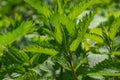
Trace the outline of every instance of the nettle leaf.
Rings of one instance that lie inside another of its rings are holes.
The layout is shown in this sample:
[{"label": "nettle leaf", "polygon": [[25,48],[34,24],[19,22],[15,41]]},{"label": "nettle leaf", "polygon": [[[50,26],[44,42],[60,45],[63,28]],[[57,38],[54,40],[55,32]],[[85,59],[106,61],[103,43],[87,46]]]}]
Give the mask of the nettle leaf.
[{"label": "nettle leaf", "polygon": [[52,9],[51,9],[49,5],[48,7],[48,5],[44,3],[39,0],[23,0],[26,2],[32,6],[32,7],[38,11],[38,13],[42,14],[46,17],[50,17],[50,16],[52,13]]},{"label": "nettle leaf", "polygon": [[54,36],[54,33],[50,30],[46,28],[43,28],[43,30],[49,34],[49,35]]},{"label": "nettle leaf", "polygon": [[81,60],[80,61],[75,68],[75,71],[77,71],[79,67],[83,64],[87,62],[87,58],[85,58]]},{"label": "nettle leaf", "polygon": [[104,71],[100,72],[90,73],[87,75],[92,76],[114,76],[115,77],[120,76],[120,73],[119,72],[115,73],[111,72],[105,72]]},{"label": "nettle leaf", "polygon": [[52,25],[55,29],[54,32],[54,36],[56,40],[59,44],[62,44],[62,40],[63,40],[62,36],[63,36],[61,28],[61,23],[60,25],[59,17],[56,16],[58,15],[55,15],[51,17],[50,20]]},{"label": "nettle leaf", "polygon": [[28,45],[30,46],[26,46],[23,50],[23,51],[28,52],[37,53],[41,53],[54,56],[54,55],[58,54],[58,51],[54,50],[56,49],[48,48],[44,48],[40,46],[36,45]]},{"label": "nettle leaf", "polygon": [[68,16],[72,19],[74,19],[78,17],[78,15],[79,15],[90,6],[94,4],[94,0],[84,0],[80,1],[77,5],[76,3],[72,8],[71,11]]},{"label": "nettle leaf", "polygon": [[111,2],[111,0],[94,0],[97,5],[98,2],[98,4],[102,3],[103,4],[107,4]]},{"label": "nettle leaf", "polygon": [[66,59],[62,56],[57,57],[56,55],[55,60],[58,64],[60,64],[64,69],[65,67],[65,69],[70,71],[70,68],[68,64],[67,63]]},{"label": "nettle leaf", "polygon": [[19,51],[17,48],[13,47],[9,47],[8,50],[9,51],[8,54],[16,61],[22,63],[23,62],[27,62],[29,60],[29,56],[24,52]]},{"label": "nettle leaf", "polygon": [[60,17],[60,23],[63,23],[61,24],[66,26],[65,27],[67,30],[69,34],[73,36],[75,29],[75,23],[70,19],[69,18],[69,17],[62,15]]},{"label": "nettle leaf", "polygon": [[80,43],[83,39],[83,35],[82,34],[78,36],[70,45],[70,51],[75,51],[78,47]]},{"label": "nettle leaf", "polygon": [[30,63],[33,67],[38,61],[40,56],[40,54],[36,53],[38,54],[32,55],[34,56],[30,59]]},{"label": "nettle leaf", "polygon": [[88,51],[90,48],[90,46],[88,42],[86,41],[88,40],[84,40],[84,43],[83,41],[85,51]]},{"label": "nettle leaf", "polygon": [[88,27],[93,19],[94,15],[94,13],[92,12],[90,12],[84,16],[83,17],[79,22],[78,25],[78,30],[79,28],[81,32],[82,31],[84,33],[87,31]]},{"label": "nettle leaf", "polygon": [[58,25],[55,29],[55,33],[54,34],[55,38],[59,44],[62,44],[63,36],[62,38],[63,35],[61,29],[60,25],[59,27]]},{"label": "nettle leaf", "polygon": [[61,5],[61,0],[57,0],[58,9],[58,13],[63,14],[62,3]]},{"label": "nettle leaf", "polygon": [[98,63],[94,66],[92,66],[94,67],[90,69],[92,73],[93,72],[96,72],[103,71],[107,72],[107,70],[112,70],[117,69],[117,71],[120,71],[120,70],[118,70],[120,66],[120,62],[116,59],[114,57],[111,61],[111,59],[106,59]]},{"label": "nettle leaf", "polygon": [[99,35],[94,33],[86,33],[85,36],[85,38],[94,40],[100,43],[103,43],[104,41],[102,37],[102,36]]},{"label": "nettle leaf", "polygon": [[62,44],[63,38],[63,36],[62,31],[60,26],[62,26],[58,24],[54,25],[57,27],[55,27],[54,36],[56,40],[59,44]]},{"label": "nettle leaf", "polygon": [[115,56],[120,56],[120,51],[113,51],[112,54],[117,55]]},{"label": "nettle leaf", "polygon": [[78,34],[78,35],[76,39],[71,43],[70,47],[70,51],[75,51],[78,47],[80,43],[84,38],[84,36],[87,30],[90,23],[93,18],[93,14],[91,13],[87,14],[85,14],[87,15],[83,17],[81,21],[80,19],[78,26],[77,24]]},{"label": "nettle leaf", "polygon": [[90,33],[91,33],[100,34],[98,35],[102,34],[102,29],[100,28],[95,27],[97,28],[92,28],[90,29]]},{"label": "nettle leaf", "polygon": [[120,12],[118,11],[114,11],[107,13],[106,16],[107,17],[109,18],[111,16],[115,16],[113,17],[118,18],[120,16]]},{"label": "nettle leaf", "polygon": [[[56,14],[52,16],[51,17],[50,19],[51,23],[55,29],[54,36],[55,34],[55,39],[61,44],[63,39],[62,36],[63,38],[62,29],[61,31],[61,26],[64,25],[65,25],[65,27],[70,35],[73,35],[74,31],[74,27],[75,25],[73,21],[71,20],[66,16],[58,14]],[[62,24],[63,25],[61,25],[61,24]]]},{"label": "nettle leaf", "polygon": [[0,35],[0,46],[4,45],[8,45],[15,41],[15,40],[29,32],[29,30],[30,30],[32,25],[32,21],[28,21],[26,22],[22,22],[20,26],[16,29],[11,32],[5,33],[7,34]]},{"label": "nettle leaf", "polygon": [[118,17],[118,18],[114,20],[114,21],[110,27],[109,34],[110,39],[113,40],[114,40],[115,37],[119,29],[120,25],[120,17]]}]

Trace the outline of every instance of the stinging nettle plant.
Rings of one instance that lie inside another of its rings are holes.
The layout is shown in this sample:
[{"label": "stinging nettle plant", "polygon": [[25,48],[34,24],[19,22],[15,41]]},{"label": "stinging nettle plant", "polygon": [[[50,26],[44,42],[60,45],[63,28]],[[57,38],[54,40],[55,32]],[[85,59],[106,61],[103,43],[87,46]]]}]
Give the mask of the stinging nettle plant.
[{"label": "stinging nettle plant", "polygon": [[[109,17],[113,19],[113,20],[109,19],[108,21],[101,24],[98,27],[90,29],[89,26],[94,17],[95,13],[91,11],[82,17],[82,19],[78,19],[78,16],[84,11],[93,5],[100,4],[104,2],[106,4],[110,2],[110,0],[104,1],[106,0],[78,0],[74,1],[68,0],[54,0],[49,3],[44,2],[46,1],[34,0],[23,0],[35,9],[39,15],[40,19],[43,24],[38,27],[38,26],[33,25],[34,22],[32,20],[30,21],[23,22],[15,29],[11,32],[6,33],[0,36],[1,61],[4,61],[1,65],[0,76],[2,80],[6,74],[7,73],[14,80],[90,80],[94,80],[93,76],[105,76],[106,80],[108,76],[112,76],[115,80],[119,80],[120,73],[119,69],[120,63],[119,57],[120,53],[118,45],[114,45],[114,41],[119,31],[120,25],[119,20],[120,22],[120,17],[116,18],[112,17],[114,16]],[[108,55],[108,58],[96,64],[95,66],[91,67],[89,66],[88,53],[89,52],[104,54]],[[34,34],[34,32],[37,32],[37,35],[36,35],[32,38],[30,43],[21,48],[15,46],[16,40],[25,35],[32,34]],[[100,51],[96,50],[102,47],[105,47],[108,51],[104,53],[98,52]],[[93,40],[96,42],[94,46],[95,47],[91,47],[88,41],[89,38],[89,40]],[[114,70],[112,69],[119,70],[116,72],[111,72],[108,70]],[[15,76],[12,76],[13,73],[17,73],[18,75],[14,77]],[[6,61],[3,59],[7,59]]]}]

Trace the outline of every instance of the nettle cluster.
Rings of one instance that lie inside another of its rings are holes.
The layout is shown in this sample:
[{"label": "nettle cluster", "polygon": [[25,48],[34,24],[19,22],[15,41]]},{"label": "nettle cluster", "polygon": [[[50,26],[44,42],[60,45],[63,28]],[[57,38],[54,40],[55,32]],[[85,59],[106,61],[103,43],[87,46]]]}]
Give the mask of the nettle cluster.
[{"label": "nettle cluster", "polygon": [[[44,1],[36,0],[23,0],[31,6],[36,10],[39,17],[39,25],[36,25],[34,21],[32,20],[24,21],[17,27],[11,31],[8,32],[0,35],[0,78],[1,80],[5,78],[5,76],[7,76],[13,80],[97,80],[98,76],[101,76],[102,80],[106,79],[119,80],[120,72],[119,67],[120,69],[120,58],[119,60],[120,52],[120,42],[118,41],[120,37],[120,17],[114,17],[114,15],[109,17],[108,21],[102,23],[98,26],[94,28],[89,28],[89,26],[94,17],[99,10],[96,10],[100,7],[96,5],[109,4],[111,0],[78,0],[74,1],[68,0],[52,0],[54,1],[48,3]],[[108,55],[108,57],[102,61],[97,63],[92,67],[90,66],[90,62],[88,58],[90,52],[102,55]],[[88,13],[82,16],[81,20],[78,17],[81,13],[87,9]],[[103,48],[107,51],[100,51],[102,47]],[[28,41],[30,42],[25,42],[24,40]],[[31,36],[32,34],[32,37],[28,37]]]}]

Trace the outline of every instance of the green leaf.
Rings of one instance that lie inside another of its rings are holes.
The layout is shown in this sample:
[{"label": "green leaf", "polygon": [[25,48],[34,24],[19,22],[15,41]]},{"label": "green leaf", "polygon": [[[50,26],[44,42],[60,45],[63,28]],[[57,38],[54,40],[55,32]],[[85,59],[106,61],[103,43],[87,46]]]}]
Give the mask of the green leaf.
[{"label": "green leaf", "polygon": [[12,58],[18,62],[22,63],[23,62],[27,62],[29,60],[29,56],[24,52],[19,51],[17,48],[13,47],[9,47],[9,53],[8,51],[9,55],[11,55]]},{"label": "green leaf", "polygon": [[120,56],[120,51],[115,51],[111,53],[115,55],[117,56]]},{"label": "green leaf", "polygon": [[115,37],[119,29],[120,25],[120,17],[118,17],[118,18],[114,20],[114,21],[110,27],[109,34],[110,39],[113,40],[114,40]]},{"label": "green leaf", "polygon": [[55,57],[55,61],[59,64],[65,69],[71,71],[71,70],[68,64],[67,63],[66,59],[62,56],[61,57],[59,56],[60,57]]},{"label": "green leaf", "polygon": [[80,43],[83,39],[83,35],[82,34],[78,36],[70,45],[70,51],[75,51],[78,47]]},{"label": "green leaf", "polygon": [[120,73],[116,73],[108,72],[96,72],[94,73],[90,73],[87,75],[92,76],[115,76],[113,77],[117,76],[120,76]]},{"label": "green leaf", "polygon": [[[0,28],[4,26],[9,26],[11,22],[11,19],[10,18],[6,16],[2,16],[2,18],[0,20]],[[1,18],[1,13],[0,16]]]},{"label": "green leaf", "polygon": [[53,32],[46,28],[43,28],[43,30],[49,34],[49,35],[54,36]]},{"label": "green leaf", "polygon": [[29,30],[30,30],[32,25],[32,21],[28,21],[26,22],[22,22],[20,26],[16,29],[11,32],[5,33],[7,34],[0,35],[0,46],[7,45],[8,45],[15,41],[15,40],[29,32]]},{"label": "green leaf", "polygon": [[63,38],[63,36],[62,31],[60,26],[56,26],[55,29],[54,36],[58,43],[61,44],[62,44]]},{"label": "green leaf", "polygon": [[23,0],[26,2],[32,6],[32,7],[38,11],[38,13],[39,13],[45,16],[46,17],[50,17],[50,16],[52,13],[52,9],[51,9],[49,5],[48,7],[48,5],[44,3],[39,0]]},{"label": "green leaf", "polygon": [[0,46],[0,58],[3,54],[4,48]]},{"label": "green leaf", "polygon": [[19,63],[23,63],[23,60],[21,60],[21,56],[17,53],[11,49],[10,49],[8,53],[12,58],[14,60],[18,62]]},{"label": "green leaf", "polygon": [[63,36],[61,28],[61,23],[60,25],[59,17],[56,16],[58,15],[54,15],[50,18],[52,19],[50,20],[52,25],[55,29],[54,32],[54,36],[56,40],[59,44],[62,44],[63,37],[62,39]]},{"label": "green leaf", "polygon": [[30,60],[30,64],[33,66],[37,63],[39,58],[40,54],[36,53],[38,54],[33,55],[33,56]]},{"label": "green leaf", "polygon": [[61,0],[57,0],[58,8],[58,12],[59,14],[63,14],[63,8],[62,10]]},{"label": "green leaf", "polygon": [[99,5],[102,4],[107,4],[111,2],[111,0],[94,0],[95,4]]},{"label": "green leaf", "polygon": [[74,40],[73,41],[70,46],[70,51],[75,51],[78,47],[81,42],[84,38],[86,32],[90,23],[93,18],[94,14],[90,12],[89,14],[85,14],[87,15],[83,17],[81,21],[80,19],[78,26],[77,24],[78,33],[77,38]]},{"label": "green leaf", "polygon": [[109,57],[109,59],[106,59],[98,63],[94,66],[92,67],[90,71],[93,72],[106,71],[107,72],[111,70],[112,73],[112,69],[113,71],[115,68],[115,72],[117,69],[117,72],[120,71],[119,69],[120,65],[120,63],[116,58],[112,58],[112,61]]},{"label": "green leaf", "polygon": [[71,11],[68,16],[72,19],[76,19],[80,14],[90,6],[94,4],[94,0],[84,0],[80,1],[77,5],[76,3],[72,8]]},{"label": "green leaf", "polygon": [[75,28],[74,30],[74,27],[75,25],[73,21],[71,20],[66,16],[58,14],[54,14],[53,17],[52,15],[50,19],[51,23],[55,29],[54,33],[55,37],[55,38],[57,41],[58,42],[61,44],[63,39],[63,35],[61,30],[61,24],[65,26],[62,26],[62,27],[66,28],[66,29],[71,36],[73,36]]},{"label": "green leaf", "polygon": [[24,80],[25,79],[24,76],[20,76],[18,77],[12,80]]},{"label": "green leaf", "polygon": [[24,65],[19,64],[15,64],[15,72],[20,73],[25,73],[26,69],[25,71],[25,67],[22,66]]},{"label": "green leaf", "polygon": [[95,27],[97,28],[92,28],[90,29],[90,33],[91,33],[100,34],[98,35],[102,34],[102,29],[100,28]]},{"label": "green leaf", "polygon": [[90,12],[84,16],[83,17],[79,22],[77,28],[78,26],[79,31],[80,30],[84,35],[88,29],[88,27],[93,19],[94,15],[94,13],[92,12]]},{"label": "green leaf", "polygon": [[37,53],[41,53],[54,56],[54,55],[58,54],[58,51],[54,50],[56,49],[48,48],[44,48],[40,46],[36,45],[30,45],[28,46],[23,49],[23,51],[28,52]]},{"label": "green leaf", "polygon": [[28,57],[27,53],[20,51],[18,51],[25,63],[26,62],[29,60],[29,55]]},{"label": "green leaf", "polygon": [[100,43],[103,43],[104,42],[103,38],[99,35],[94,33],[86,33],[85,36],[85,38],[91,39],[96,41]]},{"label": "green leaf", "polygon": [[79,62],[79,63],[75,68],[75,73],[78,69],[82,64],[87,62],[87,58],[84,58],[84,59]]}]

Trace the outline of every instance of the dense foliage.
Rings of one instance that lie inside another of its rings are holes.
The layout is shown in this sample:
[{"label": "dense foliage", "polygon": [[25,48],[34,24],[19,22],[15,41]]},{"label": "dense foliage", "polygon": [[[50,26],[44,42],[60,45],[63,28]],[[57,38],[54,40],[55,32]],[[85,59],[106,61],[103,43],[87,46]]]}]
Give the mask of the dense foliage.
[{"label": "dense foliage", "polygon": [[0,80],[120,80],[120,0],[23,0],[17,0],[15,1],[11,0],[0,0]]}]

